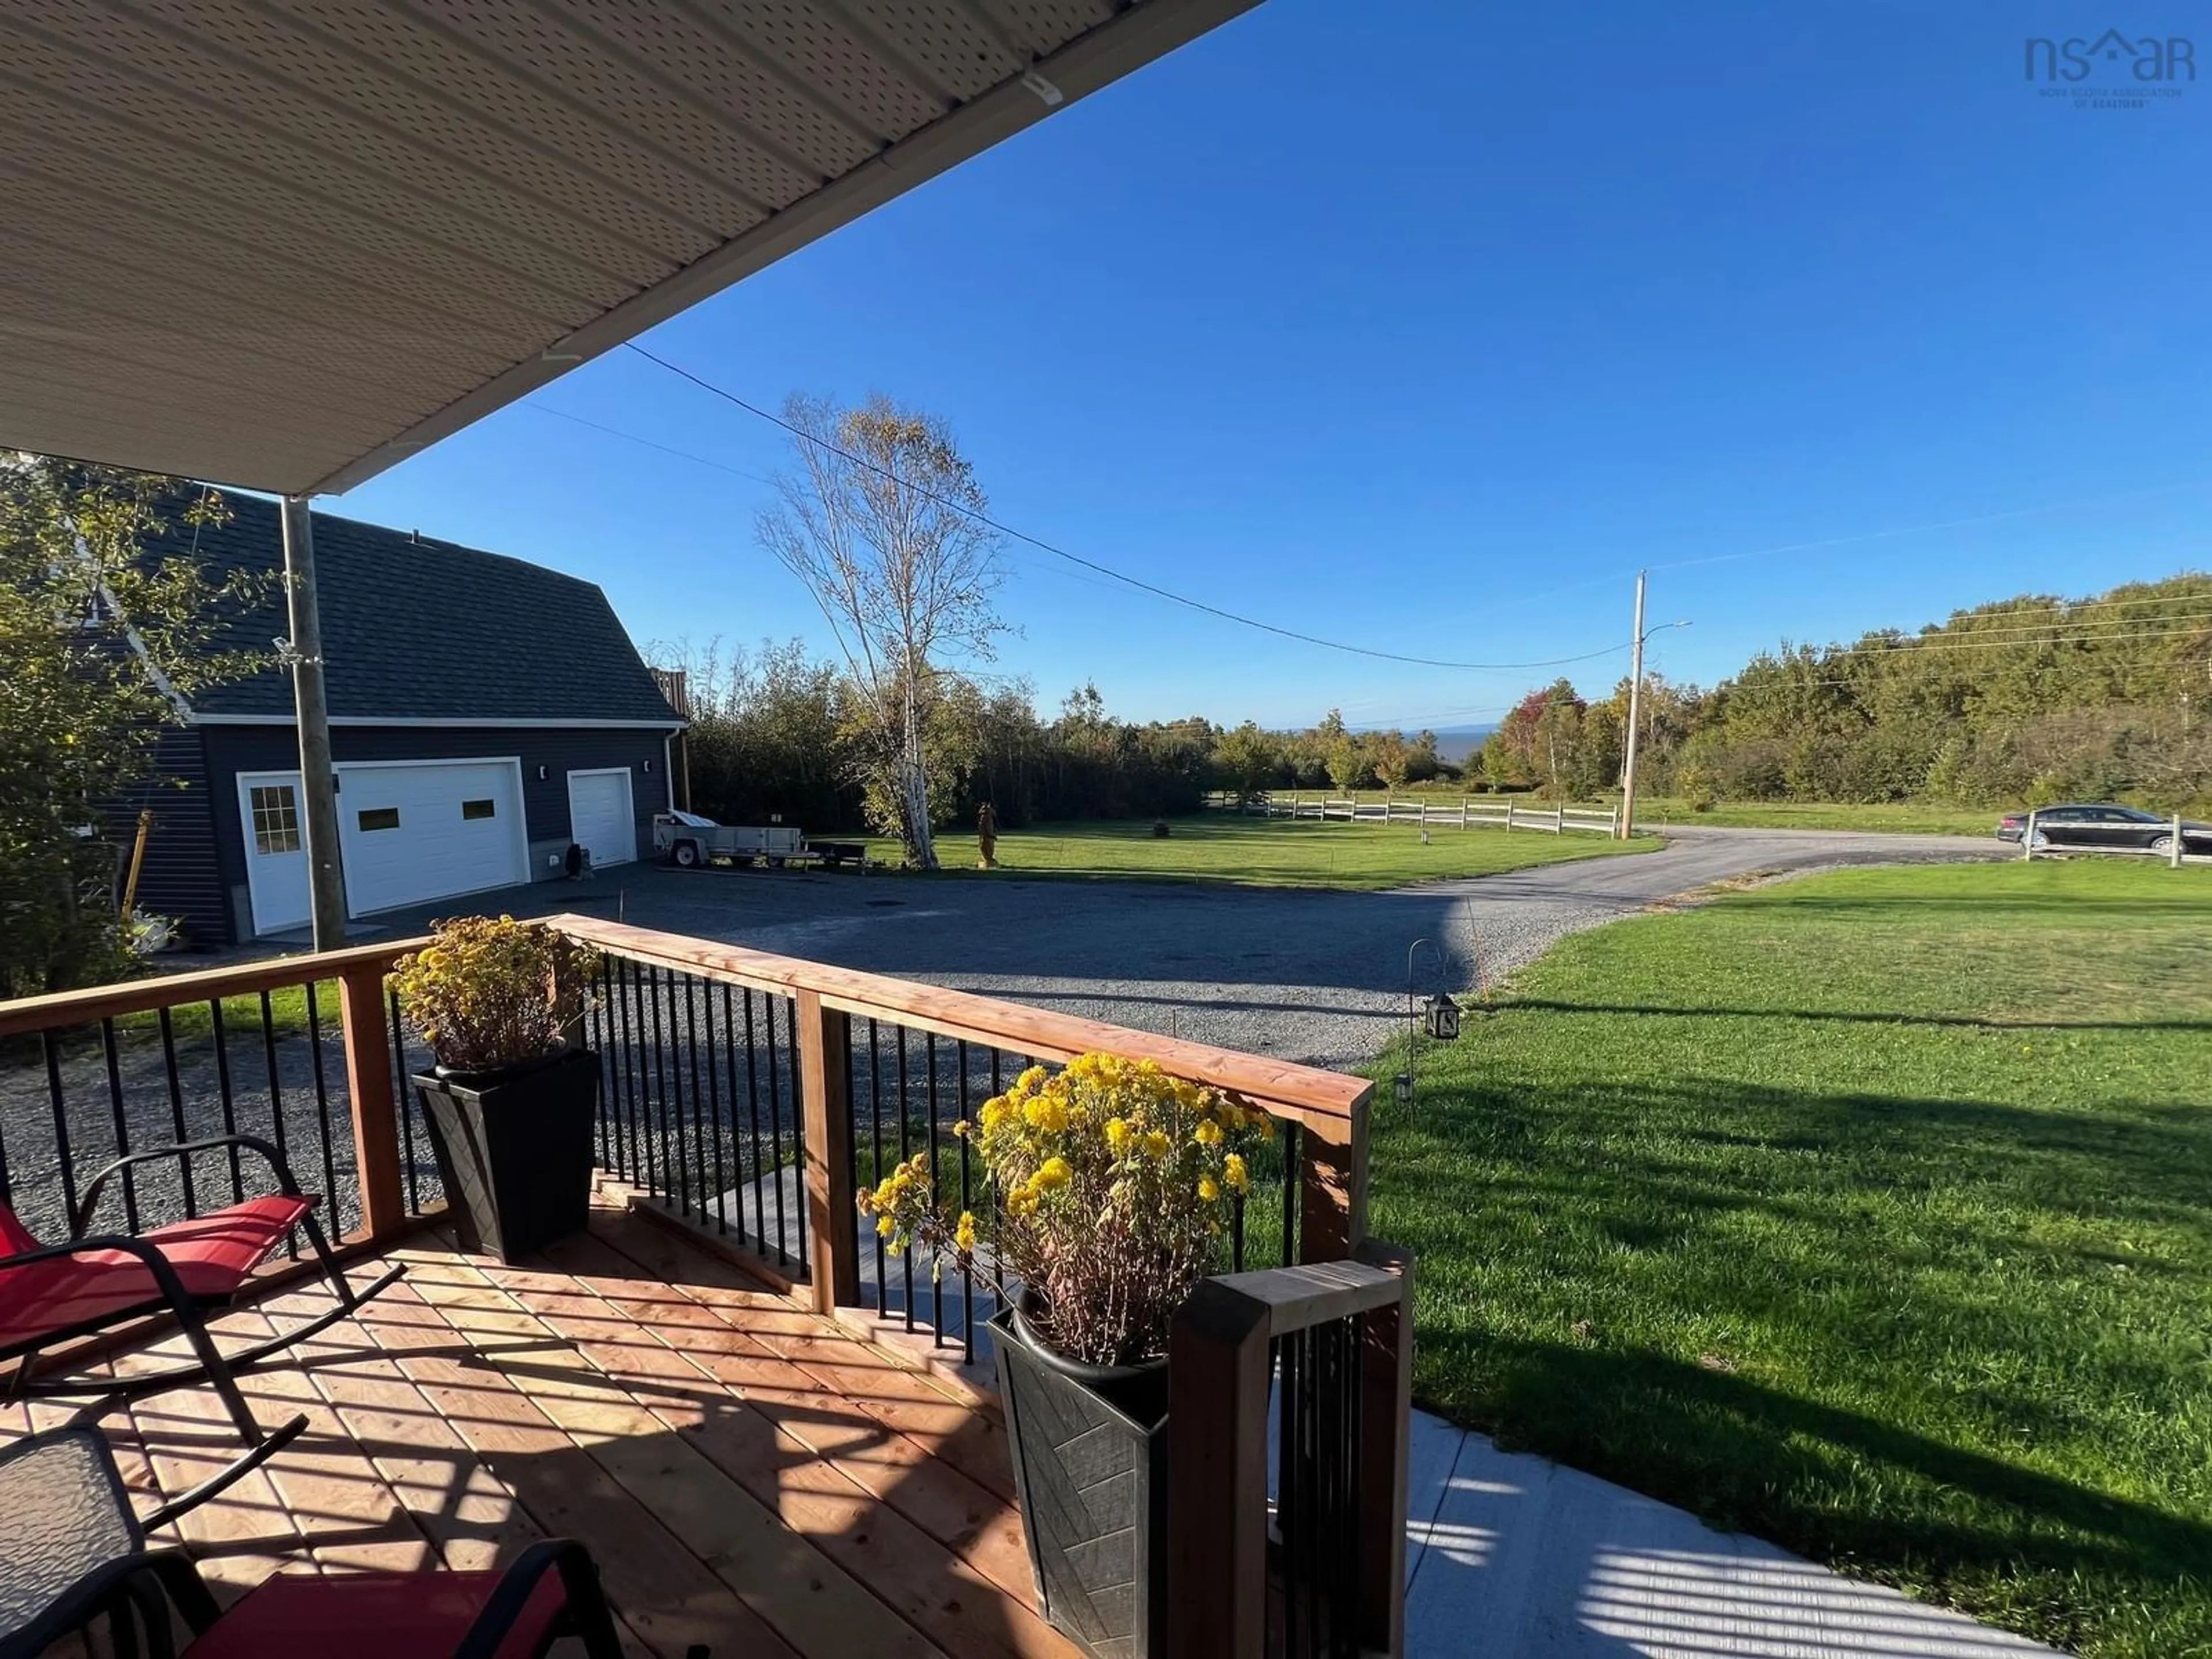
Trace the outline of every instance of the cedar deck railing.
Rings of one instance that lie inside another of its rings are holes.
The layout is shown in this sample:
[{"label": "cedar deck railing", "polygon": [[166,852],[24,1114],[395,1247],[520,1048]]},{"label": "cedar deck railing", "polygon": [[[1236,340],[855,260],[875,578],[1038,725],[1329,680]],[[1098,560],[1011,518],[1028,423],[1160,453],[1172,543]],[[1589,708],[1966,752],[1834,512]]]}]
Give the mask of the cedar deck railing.
[{"label": "cedar deck railing", "polygon": [[[1279,1124],[1273,1151],[1256,1158],[1254,1212],[1236,1211],[1230,1277],[1211,1283],[1176,1337],[1175,1413],[1203,1430],[1176,1436],[1174,1560],[1202,1579],[1210,1553],[1236,1588],[1224,1609],[1203,1595],[1175,1595],[1174,1651],[1204,1656],[1399,1650],[1410,1346],[1407,1262],[1366,1237],[1368,1081],[931,986],[574,915],[550,921],[602,953],[593,984],[577,988],[580,1035],[603,1054],[599,1161],[653,1209],[708,1233],[822,1312],[857,1320],[879,1336],[906,1330],[972,1360],[1006,1286],[986,1271],[973,1284],[884,1251],[853,1201],[861,1179],[927,1145],[941,1180],[981,1202],[981,1173],[950,1127],[1023,1066],[1102,1048],[1224,1090]],[[410,1054],[384,975],[410,939],[0,1004],[0,1057],[16,1110],[0,1119],[0,1196],[27,1216],[68,1213],[80,1170],[161,1137],[187,1139],[213,1126],[269,1135],[331,1185],[331,1231],[356,1246],[385,1242],[435,1212],[434,1176],[406,1075],[428,1057]],[[179,1188],[120,1192],[133,1227],[205,1208],[187,1171]],[[1283,1406],[1276,1504],[1266,1495],[1267,1390],[1274,1376]],[[268,994],[307,988],[307,1029],[280,1030]],[[258,1031],[230,1029],[221,1000],[258,996]],[[179,1036],[175,1012],[205,1007],[205,1030]],[[1345,1527],[1358,1529],[1357,1572],[1340,1573]],[[1252,1304],[1269,1310],[1256,1322],[1221,1310]],[[337,1029],[323,1024],[333,981]]]}]

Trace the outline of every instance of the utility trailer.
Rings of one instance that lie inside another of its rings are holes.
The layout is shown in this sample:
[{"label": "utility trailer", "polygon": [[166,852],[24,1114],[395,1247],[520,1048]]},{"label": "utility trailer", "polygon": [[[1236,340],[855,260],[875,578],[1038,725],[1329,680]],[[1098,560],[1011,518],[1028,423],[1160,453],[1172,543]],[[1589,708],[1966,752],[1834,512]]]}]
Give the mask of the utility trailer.
[{"label": "utility trailer", "polygon": [[770,869],[823,862],[823,854],[808,845],[802,830],[784,826],[727,826],[697,814],[674,811],[654,814],[653,837],[655,852],[680,868],[693,868],[720,861],[744,867],[763,863]]}]

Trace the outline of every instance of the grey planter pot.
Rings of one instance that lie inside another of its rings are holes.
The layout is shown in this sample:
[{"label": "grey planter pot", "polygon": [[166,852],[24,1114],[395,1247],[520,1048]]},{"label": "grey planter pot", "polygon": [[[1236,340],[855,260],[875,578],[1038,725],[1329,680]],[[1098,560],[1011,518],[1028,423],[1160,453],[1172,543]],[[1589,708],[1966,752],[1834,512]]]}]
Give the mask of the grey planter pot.
[{"label": "grey planter pot", "polygon": [[599,1056],[589,1050],[564,1050],[544,1059],[495,1072],[465,1074],[440,1070],[414,1076],[441,1177],[465,1249],[483,1249],[510,1263],[585,1227],[588,1218],[600,1073]]},{"label": "grey planter pot", "polygon": [[1049,1623],[1096,1659],[1141,1659],[1165,1653],[1167,1449],[1166,1361],[1115,1369],[1080,1364],[1051,1351],[1030,1333],[1016,1309],[1008,1309],[991,1321],[1018,1503],[1040,1604]]}]

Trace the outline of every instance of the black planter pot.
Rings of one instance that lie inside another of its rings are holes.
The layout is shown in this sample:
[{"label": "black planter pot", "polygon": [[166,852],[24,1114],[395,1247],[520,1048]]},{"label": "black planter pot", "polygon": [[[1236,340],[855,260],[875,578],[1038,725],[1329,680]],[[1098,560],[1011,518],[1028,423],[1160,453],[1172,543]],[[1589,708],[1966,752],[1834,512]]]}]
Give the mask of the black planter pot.
[{"label": "black planter pot", "polygon": [[600,1080],[599,1055],[575,1048],[513,1067],[483,1073],[434,1072],[412,1077],[424,1110],[437,1167],[465,1249],[486,1251],[509,1263],[586,1226],[594,1160],[593,1135]]},{"label": "black planter pot", "polygon": [[999,1379],[1023,1524],[1042,1609],[1050,1623],[1096,1659],[1140,1659],[1165,1652],[1167,1449],[1165,1359],[1117,1369],[1084,1364],[1054,1352],[1031,1332],[1015,1308],[993,1319]]}]

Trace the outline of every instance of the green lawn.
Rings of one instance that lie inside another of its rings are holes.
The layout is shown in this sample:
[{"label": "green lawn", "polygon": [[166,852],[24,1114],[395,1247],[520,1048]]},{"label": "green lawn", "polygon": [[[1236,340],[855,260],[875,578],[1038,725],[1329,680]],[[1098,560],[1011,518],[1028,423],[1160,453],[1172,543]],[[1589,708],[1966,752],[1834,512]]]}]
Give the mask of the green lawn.
[{"label": "green lawn", "polygon": [[[306,1033],[308,1024],[305,987],[294,986],[269,992],[272,1025],[279,1037]],[[260,998],[258,993],[223,998],[222,1006],[227,1044],[241,1039],[260,1040]],[[182,1004],[171,1011],[172,1030],[179,1039],[209,1037],[213,1022],[209,1003]],[[321,982],[317,988],[317,1012],[323,1031],[334,1033],[338,1028],[338,987],[335,981]],[[149,1011],[118,1018],[118,1031],[142,1036],[158,1036],[159,1012]]]},{"label": "green lawn", "polygon": [[[996,848],[1000,872],[1013,876],[1213,881],[1251,886],[1376,890],[1434,878],[1484,874],[1577,859],[1650,850],[1662,844],[1654,837],[1621,844],[1595,835],[1431,827],[1425,846],[1416,826],[1260,819],[1214,814],[1170,820],[1171,836],[1156,839],[1151,821],[1090,821],[1036,825],[1000,834]],[[944,873],[982,877],[972,832],[937,837]],[[895,842],[872,842],[870,857],[895,862],[900,854]]]},{"label": "green lawn", "polygon": [[1373,1228],[1419,1254],[1419,1397],[1449,1416],[1856,1573],[1889,1582],[2098,1659],[2212,1656],[2212,873],[2079,862],[1864,870],[1789,883],[1572,937],[1516,979],[1455,1046],[1425,1044],[1422,1097],[1412,1114],[1382,1106],[1374,1140]]},{"label": "green lawn", "polygon": [[1644,826],[1709,825],[1717,827],[1840,830],[1959,835],[1991,838],[2003,811],[1994,808],[1959,808],[1900,803],[1723,802],[1698,813],[1680,799],[1655,798],[1638,800],[1638,822]]}]

